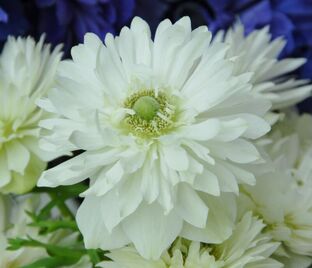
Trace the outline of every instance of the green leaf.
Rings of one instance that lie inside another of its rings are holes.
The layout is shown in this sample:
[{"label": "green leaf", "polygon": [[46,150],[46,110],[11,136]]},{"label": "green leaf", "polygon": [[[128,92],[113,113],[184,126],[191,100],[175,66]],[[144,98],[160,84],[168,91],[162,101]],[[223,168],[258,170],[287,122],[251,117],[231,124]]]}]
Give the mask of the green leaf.
[{"label": "green leaf", "polygon": [[50,217],[51,210],[57,205],[58,201],[57,199],[52,199],[50,202],[41,209],[37,217],[37,218],[42,220],[47,219]]},{"label": "green leaf", "polygon": [[42,259],[41,259],[31,264],[24,266],[20,267],[23,268],[55,268],[61,266],[66,266],[73,265],[79,261],[80,259],[73,258],[55,257],[50,257]]},{"label": "green leaf", "polygon": [[48,253],[50,256],[69,257],[73,257],[79,259],[81,256],[86,254],[86,250],[77,248],[73,248],[63,247],[55,245],[42,243],[42,242],[35,240],[30,237],[27,238],[29,239],[23,239],[19,238],[11,239],[8,240],[9,244],[8,250],[17,250],[22,247],[34,247],[45,248]]},{"label": "green leaf", "polygon": [[66,199],[74,197],[78,197],[80,193],[81,193],[88,189],[88,187],[87,185],[83,183],[79,183],[79,184],[67,186],[60,186],[55,188],[41,187],[37,187],[32,191],[37,192],[51,193],[50,192],[58,193],[59,196],[61,196]]},{"label": "green leaf", "polygon": [[60,229],[69,229],[75,231],[79,231],[79,230],[75,221],[71,220],[67,220],[63,219],[65,220],[55,220],[37,221],[32,222],[34,223],[29,224],[29,226],[38,227],[44,229],[44,231],[40,233],[50,233]]}]

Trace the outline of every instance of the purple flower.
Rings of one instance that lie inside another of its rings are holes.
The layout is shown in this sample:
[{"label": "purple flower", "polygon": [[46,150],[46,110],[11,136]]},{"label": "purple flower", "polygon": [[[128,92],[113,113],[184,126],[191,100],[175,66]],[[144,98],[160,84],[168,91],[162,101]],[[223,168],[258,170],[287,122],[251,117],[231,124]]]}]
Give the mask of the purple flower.
[{"label": "purple flower", "polygon": [[202,1],[198,0],[155,0],[151,1],[141,0],[137,0],[135,11],[135,15],[137,15],[148,21],[151,26],[151,30],[155,30],[160,21],[166,18],[170,18],[171,20],[175,21],[184,16],[190,16],[192,21],[192,26],[195,28],[201,25],[210,25],[210,30],[214,31],[221,28],[226,28],[231,25],[235,17],[235,10],[230,8],[226,10],[222,7],[224,0],[219,1],[207,0]]},{"label": "purple flower", "polygon": [[283,55],[292,55],[303,56],[306,52],[312,48],[312,37],[311,33],[312,29],[312,1],[308,0],[266,0],[262,1],[259,1],[248,9],[245,10],[239,15],[248,32],[252,31],[254,29],[260,28],[266,25],[270,25],[270,27],[273,37],[284,36],[287,40],[287,44]]},{"label": "purple flower", "polygon": [[53,44],[64,43],[67,50],[73,45],[83,41],[84,34],[87,32],[93,32],[103,39],[108,32],[114,33],[130,19],[134,6],[134,0],[36,0],[36,3],[40,11],[39,14],[39,32],[45,32],[47,35],[47,40]]},{"label": "purple flower", "polygon": [[8,35],[21,35],[25,34],[29,26],[27,20],[25,19],[24,12],[21,2],[18,0],[0,0],[0,42],[1,42],[5,41]]}]

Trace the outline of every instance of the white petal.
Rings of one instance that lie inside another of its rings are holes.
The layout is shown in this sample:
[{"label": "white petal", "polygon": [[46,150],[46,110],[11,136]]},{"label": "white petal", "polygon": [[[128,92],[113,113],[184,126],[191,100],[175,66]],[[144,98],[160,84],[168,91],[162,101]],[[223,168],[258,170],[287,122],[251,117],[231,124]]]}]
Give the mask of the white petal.
[{"label": "white petal", "polygon": [[213,152],[217,155],[224,159],[229,159],[234,162],[239,163],[248,163],[261,159],[260,155],[255,146],[251,143],[245,140],[241,139],[238,139],[231,142],[226,143],[226,147],[223,143],[216,143],[218,142],[210,143],[209,144],[209,148],[213,148]]},{"label": "white petal", "polygon": [[208,163],[212,165],[216,164],[214,159],[210,154],[210,150],[206,147],[198,142],[189,141],[189,140],[187,141],[183,141],[183,144],[193,151],[196,155],[198,157]]},{"label": "white petal", "polygon": [[207,224],[204,228],[197,228],[189,224],[184,224],[181,236],[193,241],[197,241],[207,243],[221,243],[231,235],[234,225],[236,213],[236,203],[234,195],[230,194],[224,194],[220,197],[213,197],[204,193],[201,197],[207,205],[209,209]]},{"label": "white petal", "polygon": [[158,154],[154,153],[149,156],[150,160],[150,164],[145,164],[143,167],[142,173],[141,190],[144,196],[144,198],[149,204],[155,201],[157,198],[159,194],[160,189],[159,183],[159,179],[158,179],[161,173],[158,167],[157,160],[157,155]]},{"label": "white petal", "polygon": [[69,185],[77,183],[88,178],[88,177],[97,170],[88,169],[85,167],[85,163],[86,153],[83,153],[71,159],[66,161],[57,166],[43,172],[39,180],[37,185],[40,187],[56,187],[60,185]]},{"label": "white petal", "polygon": [[273,68],[270,69],[270,70],[265,76],[261,77],[261,80],[268,80],[281,75],[286,74],[298,68],[303,65],[306,61],[306,59],[302,58],[287,58],[282,60],[281,60],[275,64]]},{"label": "white petal", "polygon": [[238,183],[244,183],[248,184],[253,185],[256,183],[256,179],[253,173],[250,172],[241,168],[237,165],[233,165],[229,163],[223,162],[223,164],[228,170],[234,174],[236,178]]},{"label": "white petal", "polygon": [[124,231],[133,243],[140,254],[145,258],[157,260],[161,255],[171,244],[179,234],[182,227],[182,219],[173,211],[166,215],[164,215],[164,211],[160,205],[156,203],[149,205],[143,204],[132,214],[123,221],[122,226]]},{"label": "white petal", "polygon": [[5,148],[7,156],[8,165],[9,169],[17,172],[23,174],[26,167],[29,162],[30,156],[30,154],[26,147],[21,143],[17,140],[15,140],[7,144],[5,144]]},{"label": "white petal", "polygon": [[[120,227],[116,227],[111,233],[109,233],[104,223],[103,217],[105,217],[105,211],[101,211],[101,198],[91,197],[86,197],[77,212],[76,219],[79,228],[83,236],[86,249],[87,248],[94,248],[92,249],[100,248],[106,250],[118,248],[123,246],[129,243],[129,241]],[[96,211],[98,213],[93,213]]]},{"label": "white petal", "polygon": [[242,119],[247,123],[248,127],[248,128],[244,134],[244,137],[252,139],[257,139],[268,133],[271,129],[270,125],[262,118],[258,116],[251,114],[239,114],[236,116]]},{"label": "white petal", "polygon": [[103,168],[99,173],[95,174],[96,179],[95,180],[95,181],[85,192],[81,194],[81,196],[94,195],[99,196],[104,195],[114,187],[117,185],[117,184],[121,179],[124,174],[124,172],[123,168],[120,164],[120,162],[118,162],[108,168]]},{"label": "white petal", "polygon": [[[125,96],[128,87],[126,75],[124,71],[118,66],[122,63],[118,62],[116,65],[116,60],[113,56],[109,49],[104,46],[100,48],[97,58],[95,71],[97,77],[101,83],[102,89],[106,94],[110,96],[110,102],[114,102],[119,103]],[[110,66],[110,68],[105,68],[105,66]]]},{"label": "white petal", "polygon": [[196,61],[200,58],[205,50],[208,46],[211,39],[211,33],[207,31],[207,27],[201,27],[196,29],[196,30],[192,32],[192,39],[188,42],[180,49],[178,50],[172,65],[171,67],[171,71],[168,78],[168,83],[175,88],[180,89],[187,79],[190,73],[191,73],[191,69],[194,65]]},{"label": "white petal", "polygon": [[181,171],[187,170],[188,168],[189,163],[188,156],[185,150],[181,147],[177,145],[169,146],[170,145],[165,146],[167,145],[161,147],[163,153],[162,156],[164,158],[167,165],[174,170]]},{"label": "white petal", "polygon": [[237,194],[239,193],[239,190],[237,181],[233,173],[231,172],[226,168],[218,162],[213,166],[211,166],[210,165],[209,170],[217,176],[220,188],[221,191],[226,192],[233,192]]},{"label": "white petal", "polygon": [[220,195],[220,191],[219,182],[217,176],[205,168],[202,174],[197,175],[193,185],[194,189],[216,196],[218,196]]},{"label": "white petal", "polygon": [[96,150],[104,147],[106,143],[104,142],[104,138],[101,134],[90,129],[88,133],[80,131],[75,131],[70,135],[69,140],[70,141],[78,148],[80,148],[84,150]]},{"label": "white petal", "polygon": [[186,137],[190,139],[201,141],[205,141],[214,138],[219,133],[220,129],[220,121],[217,119],[210,119],[199,123],[190,125],[190,126],[182,128],[182,131],[185,136]]},{"label": "white petal", "polygon": [[11,179],[11,175],[7,165],[7,161],[4,153],[0,153],[0,187],[1,187],[9,183]]},{"label": "white petal", "polygon": [[247,129],[248,127],[247,123],[243,120],[239,118],[234,118],[236,119],[228,120],[221,120],[221,129],[217,136],[214,139],[218,141],[221,141],[226,142],[234,140],[241,136]]},{"label": "white petal", "polygon": [[[188,29],[184,28],[184,26],[177,24],[171,26],[170,21],[166,20],[159,24],[156,32],[154,41],[153,54],[153,67],[154,73],[163,84],[167,84],[168,75],[169,75],[172,64],[175,59],[175,54],[177,50],[184,42],[186,38],[190,33]],[[167,59],[164,61],[163,59]]]},{"label": "white petal", "polygon": [[152,46],[151,34],[150,29],[148,25],[145,21],[138,17],[136,17],[132,20],[131,25],[131,29],[134,36],[135,44],[136,44],[135,48],[136,52],[135,56],[136,58],[135,62],[138,64],[143,64],[149,66],[150,66],[151,62],[151,44]]},{"label": "white petal", "polygon": [[208,209],[204,202],[200,198],[197,194],[191,187],[191,186],[185,183],[180,183],[177,187],[177,202],[176,200],[177,210],[178,214],[187,222],[190,224],[200,228],[205,228],[208,214]]}]

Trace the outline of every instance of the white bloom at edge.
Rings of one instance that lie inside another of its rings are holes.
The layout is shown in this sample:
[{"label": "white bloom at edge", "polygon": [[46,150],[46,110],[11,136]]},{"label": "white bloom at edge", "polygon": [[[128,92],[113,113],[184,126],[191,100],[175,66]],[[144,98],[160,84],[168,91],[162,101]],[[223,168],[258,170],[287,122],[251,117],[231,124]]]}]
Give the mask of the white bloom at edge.
[{"label": "white bloom at edge", "polygon": [[[195,233],[188,231],[187,239],[193,239],[192,234],[196,234],[196,241],[210,240],[206,233],[208,211],[213,207],[199,195],[199,191],[217,197],[223,192],[239,192],[238,183],[254,184],[254,175],[246,169],[247,164],[258,164],[263,160],[252,142],[269,131],[270,127],[263,118],[272,103],[253,93],[249,82],[251,74],[233,75],[233,64],[225,58],[228,45],[222,44],[210,46],[211,34],[204,25],[192,31],[190,19],[186,16],[174,24],[165,19],[158,27],[153,42],[148,24],[140,18],[134,18],[130,28],[124,27],[116,39],[109,33],[105,39],[105,45],[93,34],[86,34],[84,43],[71,49],[73,60],[61,62],[57,85],[40,104],[42,108],[60,117],[42,121],[41,125],[52,132],[43,139],[42,149],[67,153],[82,148],[85,152],[43,173],[37,185],[53,187],[77,183],[90,177],[90,187],[84,194],[85,200],[78,212],[77,221],[83,234],[86,247],[117,248],[133,242],[141,254],[148,258],[158,258],[180,233],[185,224],[198,229]],[[229,234],[222,220],[214,228],[218,228],[211,242],[220,242]],[[145,223],[154,220],[161,225]]]},{"label": "white bloom at edge", "polygon": [[273,127],[272,132],[266,137],[271,141],[265,148],[272,161],[275,171],[266,174],[257,178],[257,184],[253,187],[244,187],[247,192],[248,197],[241,194],[240,197],[241,201],[239,206],[239,210],[252,210],[263,219],[268,226],[266,231],[272,234],[273,238],[277,241],[283,242],[276,254],[276,258],[285,264],[285,268],[304,268],[309,267],[312,262],[312,171],[311,162],[312,164],[312,116],[307,114],[300,115],[294,110],[286,111],[285,118]]},{"label": "white bloom at edge", "polygon": [[287,58],[279,60],[278,57],[284,48],[286,41],[281,37],[277,38],[272,41],[272,37],[269,31],[269,27],[265,27],[259,30],[255,30],[246,36],[244,26],[240,23],[236,23],[233,27],[226,32],[221,31],[216,35],[214,43],[221,40],[229,44],[230,48],[227,53],[227,57],[233,61],[235,67],[234,69],[236,74],[251,72],[255,73],[250,81],[253,85],[253,90],[273,102],[272,110],[288,107],[301,101],[311,95],[312,89],[312,85],[308,85],[309,80],[296,80],[290,73],[300,67],[306,62],[306,58]]},{"label": "white bloom at edge", "polygon": [[289,168],[286,170],[282,156],[276,163],[276,171],[259,176],[256,186],[250,187],[244,187],[247,194],[241,193],[239,197],[240,200],[239,211],[251,210],[262,219],[267,225],[266,232],[270,234],[275,241],[281,242],[281,246],[276,253],[278,259],[285,263],[285,267],[290,268],[307,268],[312,262],[312,186],[300,187],[295,179],[292,175]]},{"label": "white bloom at edge", "polygon": [[34,103],[47,92],[51,87],[55,77],[56,69],[61,58],[60,47],[58,47],[52,52],[50,52],[50,45],[43,45],[44,40],[43,36],[37,44],[32,38],[17,38],[9,37],[3,48],[0,58],[0,192],[25,193],[35,186],[38,178],[46,166],[45,153],[38,147],[40,127],[37,125],[41,119],[46,118],[46,114]]},{"label": "white bloom at edge", "polygon": [[308,114],[299,115],[295,110],[286,111],[285,118],[273,127],[272,132],[267,136],[272,142],[267,146],[267,150],[273,161],[283,170],[291,175],[296,180],[298,185],[301,188],[312,187],[312,116]]},{"label": "white bloom at edge", "polygon": [[[47,234],[41,235],[40,236],[38,227],[33,227],[29,225],[32,221],[27,212],[35,212],[38,208],[42,208],[48,203],[47,196],[39,194],[27,194],[29,195],[15,197],[14,199],[0,194],[0,268],[20,268],[42,259],[48,258],[49,256],[44,248],[27,247],[23,247],[17,250],[6,250],[9,245],[8,239],[22,238],[24,239],[31,238],[46,244],[50,244],[65,247],[72,247],[77,244],[80,233],[76,232],[72,233],[62,230]],[[65,266],[69,268],[92,268],[92,264],[88,256],[84,255],[77,263],[71,266]],[[54,215],[57,217],[60,215],[56,214]],[[63,266],[59,268],[66,268]]]},{"label": "white bloom at edge", "polygon": [[26,211],[33,211],[36,204],[36,198],[27,198],[26,200],[17,202],[13,201],[6,197],[0,195],[0,268],[19,268],[31,263],[38,259],[43,258],[48,256],[44,249],[40,248],[31,248],[25,247],[15,251],[12,251],[5,249],[9,246],[8,241],[9,238],[23,237],[24,239],[28,235],[36,239],[38,235],[38,230],[35,228],[27,226],[30,222],[29,216],[26,213]]},{"label": "white bloom at edge", "polygon": [[274,268],[282,267],[282,264],[270,258],[280,243],[272,242],[270,236],[261,234],[262,229],[266,226],[261,221],[251,215],[251,213],[246,213],[242,219],[237,224],[231,236],[221,244],[217,245],[202,245],[198,242],[192,242],[182,243],[179,239],[172,248],[163,254],[159,260],[152,261],[142,258],[134,248],[130,247],[114,250],[106,255],[113,261],[106,261],[98,264],[99,267],[108,268],[226,268],[255,268],[259,267]]}]

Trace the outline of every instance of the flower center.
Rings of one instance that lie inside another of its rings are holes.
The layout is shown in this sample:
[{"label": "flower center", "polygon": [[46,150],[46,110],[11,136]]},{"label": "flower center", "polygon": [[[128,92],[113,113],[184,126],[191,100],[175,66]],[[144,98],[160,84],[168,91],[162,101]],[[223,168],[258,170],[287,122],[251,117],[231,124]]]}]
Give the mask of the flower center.
[{"label": "flower center", "polygon": [[128,129],[134,134],[141,137],[148,138],[160,136],[169,130],[173,127],[173,121],[175,117],[175,106],[171,104],[173,100],[166,95],[165,93],[161,92],[157,92],[154,90],[143,90],[133,94],[128,98],[126,100],[124,104],[125,108],[133,110],[136,113],[127,115],[124,121]]},{"label": "flower center", "polygon": [[14,134],[13,126],[11,122],[3,121],[0,120],[0,137],[4,138],[5,139],[9,139],[10,136]]},{"label": "flower center", "polygon": [[141,119],[149,121],[152,120],[155,116],[160,107],[159,103],[157,101],[154,97],[148,96],[142,96],[135,102],[132,108]]}]

